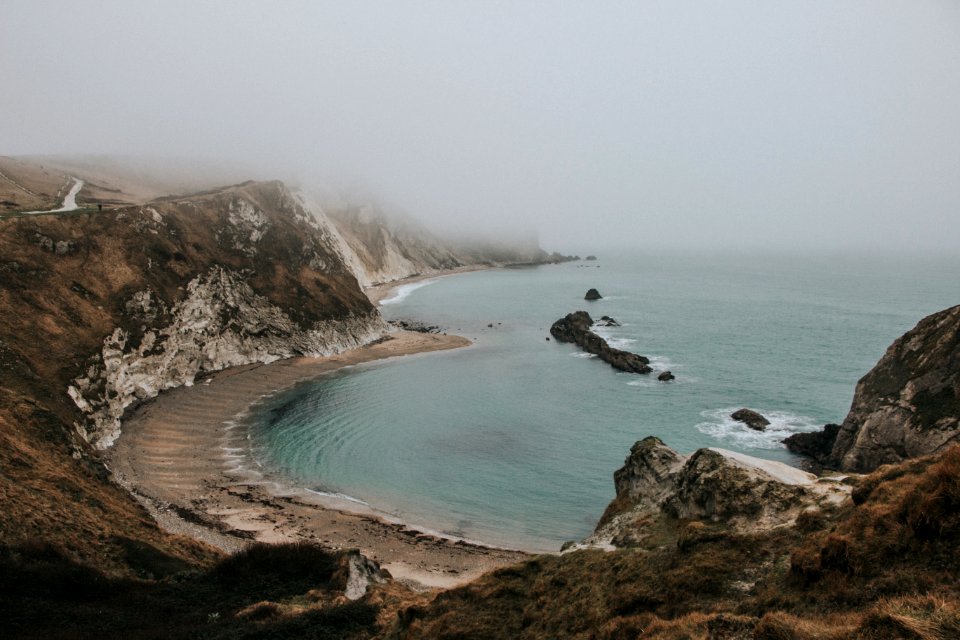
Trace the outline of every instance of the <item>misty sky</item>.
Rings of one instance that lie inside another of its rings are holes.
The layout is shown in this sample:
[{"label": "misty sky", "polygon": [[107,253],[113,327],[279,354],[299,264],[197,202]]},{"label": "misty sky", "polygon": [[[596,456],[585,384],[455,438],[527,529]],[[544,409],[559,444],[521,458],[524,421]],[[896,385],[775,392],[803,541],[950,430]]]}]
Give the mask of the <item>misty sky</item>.
[{"label": "misty sky", "polygon": [[956,253],[960,243],[960,2],[953,0],[650,2],[56,2],[4,0],[0,14],[0,154],[109,154],[227,158],[272,176],[366,189],[381,201],[436,226],[520,224],[539,229],[543,246],[585,253],[611,243],[657,248],[683,247],[810,249],[944,250]]}]

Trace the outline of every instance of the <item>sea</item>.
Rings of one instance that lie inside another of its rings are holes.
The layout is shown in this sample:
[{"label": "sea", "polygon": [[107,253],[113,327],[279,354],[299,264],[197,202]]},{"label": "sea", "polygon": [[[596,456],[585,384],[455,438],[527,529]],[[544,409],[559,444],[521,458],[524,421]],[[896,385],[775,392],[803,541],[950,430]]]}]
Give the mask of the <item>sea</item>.
[{"label": "sea", "polygon": [[[650,255],[644,252],[618,252],[587,261],[519,268],[500,268],[429,279],[397,287],[381,304],[385,318],[420,321],[472,339],[472,346],[444,352],[413,355],[350,367],[279,392],[255,405],[247,416],[252,460],[264,470],[298,487],[345,497],[418,528],[491,545],[535,551],[557,551],[563,542],[588,536],[614,493],[613,476],[637,440],[653,434],[684,455],[703,447],[718,447],[799,466],[800,461],[783,447],[783,438],[844,420],[857,383],[895,339],[927,315],[960,302],[960,259],[952,256],[856,256]],[[642,375],[619,372],[575,347],[548,339],[552,322],[577,309],[614,318],[621,326],[596,328],[611,346],[649,356],[655,373]],[[728,417],[742,406],[762,412],[772,423],[764,432],[754,431]],[[596,287],[604,298],[585,302],[587,289]],[[657,372],[671,370],[676,380],[659,383]]]}]

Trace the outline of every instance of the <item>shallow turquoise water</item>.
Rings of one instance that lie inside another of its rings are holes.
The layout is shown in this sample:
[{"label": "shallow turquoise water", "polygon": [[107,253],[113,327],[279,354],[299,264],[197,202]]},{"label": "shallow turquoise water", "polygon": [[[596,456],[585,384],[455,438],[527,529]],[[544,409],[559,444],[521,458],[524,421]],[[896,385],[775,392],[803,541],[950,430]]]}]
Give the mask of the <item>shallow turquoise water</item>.
[{"label": "shallow turquoise water", "polygon": [[[252,411],[251,448],[258,463],[312,489],[347,494],[415,525],[493,544],[548,550],[589,533],[613,494],[612,476],[636,440],[652,433],[683,453],[714,445],[768,458],[796,462],[778,441],[790,434],[844,418],[857,380],[873,366],[888,345],[925,315],[960,302],[960,261],[953,259],[654,257],[619,255],[588,263],[483,271],[439,279],[404,290],[399,301],[383,306],[384,316],[423,320],[476,340],[469,348],[363,365],[301,384],[266,401]],[[652,357],[655,370],[670,368],[678,379],[659,384],[654,377],[620,373],[569,345],[544,340],[552,321],[581,307],[595,316],[612,315],[624,326],[601,331],[613,345]],[[761,435],[725,417],[741,405],[757,409],[772,419],[773,426]],[[587,303],[581,298],[588,287],[598,287],[605,299]]]}]

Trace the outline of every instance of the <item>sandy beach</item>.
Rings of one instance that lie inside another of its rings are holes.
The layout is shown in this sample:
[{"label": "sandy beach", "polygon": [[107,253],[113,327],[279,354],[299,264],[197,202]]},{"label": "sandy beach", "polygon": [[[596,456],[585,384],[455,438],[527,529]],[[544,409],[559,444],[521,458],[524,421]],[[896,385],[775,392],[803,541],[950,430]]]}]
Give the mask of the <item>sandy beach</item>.
[{"label": "sandy beach", "polygon": [[201,540],[230,552],[254,541],[270,542],[311,540],[333,548],[357,548],[389,570],[396,578],[425,587],[449,587],[470,580],[487,571],[523,559],[523,552],[491,548],[427,534],[390,520],[359,504],[324,496],[284,484],[283,479],[263,477],[246,457],[246,435],[234,420],[260,398],[304,380],[348,366],[379,359],[464,347],[471,341],[458,336],[396,332],[388,340],[334,356],[322,358],[297,358],[269,364],[237,367],[212,374],[192,386],[169,390],[135,410],[124,423],[122,434],[110,452],[108,463],[119,482],[132,492],[165,529]]},{"label": "sandy beach", "polygon": [[373,304],[378,305],[400,286],[411,284],[418,282],[446,277],[459,274],[497,268],[497,265],[468,265],[430,274],[422,274],[384,283],[372,285],[368,287],[364,288],[364,292]]}]

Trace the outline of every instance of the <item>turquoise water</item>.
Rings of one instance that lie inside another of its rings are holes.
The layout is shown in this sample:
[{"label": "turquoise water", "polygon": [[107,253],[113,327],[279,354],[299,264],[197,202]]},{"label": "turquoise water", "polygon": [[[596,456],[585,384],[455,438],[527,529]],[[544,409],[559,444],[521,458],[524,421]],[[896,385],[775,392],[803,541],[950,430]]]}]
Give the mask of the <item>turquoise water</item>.
[{"label": "turquoise water", "polygon": [[[682,453],[711,445],[796,464],[779,441],[788,434],[843,419],[858,379],[873,366],[889,344],[927,314],[960,302],[960,261],[953,259],[862,259],[602,256],[599,262],[484,271],[442,278],[408,287],[382,308],[386,318],[420,319],[474,339],[474,346],[454,351],[405,357],[355,367],[302,384],[266,401],[252,412],[251,448],[258,463],[312,489],[349,495],[414,525],[493,544],[555,551],[563,541],[588,535],[614,493],[612,477],[635,441],[653,433]],[[678,378],[672,383],[658,383],[655,377],[621,373],[570,346],[544,340],[551,322],[577,308],[618,319],[624,326],[600,331],[614,345],[651,357],[655,371],[669,368]],[[774,422],[766,433],[757,433],[725,417],[740,406],[758,409]],[[605,299],[591,303],[581,299],[588,287],[597,287]]]}]

